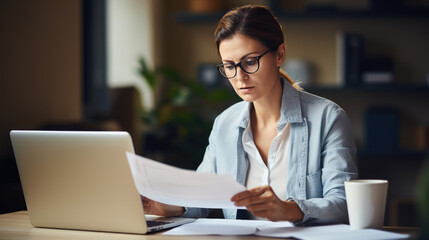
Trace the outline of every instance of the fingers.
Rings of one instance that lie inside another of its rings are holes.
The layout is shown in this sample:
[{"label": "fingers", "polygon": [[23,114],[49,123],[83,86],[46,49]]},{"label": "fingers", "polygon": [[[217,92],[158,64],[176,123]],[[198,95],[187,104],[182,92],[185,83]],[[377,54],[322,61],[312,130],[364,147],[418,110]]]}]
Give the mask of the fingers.
[{"label": "fingers", "polygon": [[151,204],[152,200],[148,198],[141,195],[140,195],[142,202],[144,206],[149,205]]},{"label": "fingers", "polygon": [[252,212],[253,213],[263,211],[269,210],[274,208],[275,207],[273,202],[261,202],[259,203],[253,203],[249,205],[246,206],[246,208],[247,210]]},{"label": "fingers", "polygon": [[277,197],[269,186],[262,186],[264,187],[260,187],[245,191],[236,195],[231,199],[237,207],[238,206],[244,206],[247,208],[252,205],[261,204],[266,204],[269,202],[278,200],[277,199]]},{"label": "fingers", "polygon": [[140,195],[140,196],[143,202],[144,201],[150,200],[150,199],[142,195]]},{"label": "fingers", "polygon": [[244,206],[255,216],[259,217],[266,218],[272,221],[276,221],[282,218],[283,202],[279,199],[270,186],[263,186],[245,191],[233,196],[232,201],[233,199],[236,206]]},{"label": "fingers", "polygon": [[142,202],[143,206],[143,210],[144,208],[145,213],[150,214],[158,214],[157,209],[156,202],[146,197],[142,196],[141,197]]},{"label": "fingers", "polygon": [[303,213],[295,202],[289,202],[283,201],[278,197],[270,186],[262,186],[238,193],[231,198],[231,202],[232,200],[236,206],[244,206],[248,210],[255,216],[265,218],[272,221],[278,221],[283,220],[295,222],[303,219]]},{"label": "fingers", "polygon": [[263,187],[259,187],[255,188],[245,191],[239,193],[235,195],[231,198],[231,201],[235,202],[247,198],[255,196],[258,196],[262,194],[266,191],[267,191],[267,187],[269,188],[269,186],[262,186]]},{"label": "fingers", "polygon": [[267,203],[267,201],[270,201],[270,197],[269,196],[259,195],[258,196],[254,196],[248,197],[237,201],[236,200],[234,204],[237,206],[244,206],[247,208],[252,205],[260,204],[265,203]]},{"label": "fingers", "polygon": [[143,205],[144,210],[146,214],[150,214],[169,217],[177,216],[181,216],[185,211],[186,210],[182,207],[169,205],[158,202],[143,196],[141,196],[141,198]]}]

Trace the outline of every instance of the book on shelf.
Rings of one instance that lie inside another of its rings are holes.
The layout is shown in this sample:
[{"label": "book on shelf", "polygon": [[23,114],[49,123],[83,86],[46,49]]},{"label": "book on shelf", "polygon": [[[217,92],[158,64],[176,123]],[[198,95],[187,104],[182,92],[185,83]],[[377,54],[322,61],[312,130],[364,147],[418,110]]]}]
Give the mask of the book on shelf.
[{"label": "book on shelf", "polygon": [[339,87],[348,86],[358,86],[361,82],[362,65],[363,47],[363,37],[358,34],[342,32],[338,32],[336,36],[336,73],[337,83]]}]

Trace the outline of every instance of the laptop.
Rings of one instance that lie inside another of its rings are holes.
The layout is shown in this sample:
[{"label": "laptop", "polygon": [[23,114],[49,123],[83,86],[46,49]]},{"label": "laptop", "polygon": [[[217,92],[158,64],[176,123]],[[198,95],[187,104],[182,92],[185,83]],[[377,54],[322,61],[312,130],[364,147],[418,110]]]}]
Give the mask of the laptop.
[{"label": "laptop", "polygon": [[126,156],[126,152],[135,152],[130,135],[126,132],[86,132],[64,131],[34,131],[12,130],[10,135],[20,177],[31,225],[38,227],[131,233],[143,234],[177,226],[195,220],[190,218],[164,218],[152,216],[145,216],[141,199],[134,182]]}]

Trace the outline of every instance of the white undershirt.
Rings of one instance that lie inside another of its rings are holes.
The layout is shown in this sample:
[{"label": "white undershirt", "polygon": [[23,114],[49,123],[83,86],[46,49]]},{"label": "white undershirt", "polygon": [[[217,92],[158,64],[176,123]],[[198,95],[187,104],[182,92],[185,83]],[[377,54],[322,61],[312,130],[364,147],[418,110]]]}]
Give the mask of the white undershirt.
[{"label": "white undershirt", "polygon": [[270,185],[275,193],[281,200],[285,201],[287,198],[286,186],[287,182],[288,168],[290,145],[289,143],[290,129],[290,123],[286,124],[283,128],[278,130],[277,136],[272,140],[268,155],[267,164],[266,166],[254,142],[252,132],[250,121],[242,137],[243,146],[249,160],[249,165],[246,183],[247,190],[259,186]]}]

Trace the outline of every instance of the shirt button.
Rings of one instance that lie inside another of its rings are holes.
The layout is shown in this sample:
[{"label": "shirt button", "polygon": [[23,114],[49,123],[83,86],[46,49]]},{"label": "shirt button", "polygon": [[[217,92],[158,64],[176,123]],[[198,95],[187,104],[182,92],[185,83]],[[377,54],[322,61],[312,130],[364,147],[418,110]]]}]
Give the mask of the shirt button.
[{"label": "shirt button", "polygon": [[307,209],[306,212],[306,214],[310,214],[310,210]]}]

